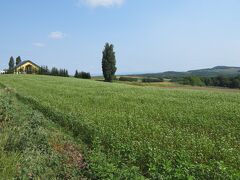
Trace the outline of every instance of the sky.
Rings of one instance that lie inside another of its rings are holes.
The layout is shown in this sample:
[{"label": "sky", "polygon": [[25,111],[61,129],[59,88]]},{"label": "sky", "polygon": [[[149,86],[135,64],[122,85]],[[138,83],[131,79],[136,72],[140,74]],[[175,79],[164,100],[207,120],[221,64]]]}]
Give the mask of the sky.
[{"label": "sky", "polygon": [[170,70],[181,71],[203,68],[207,68],[220,65],[235,66],[240,66],[240,0],[0,0],[0,69],[7,68],[10,56],[21,56],[23,60],[31,60],[40,65],[46,65],[50,67],[66,68],[73,74],[75,70],[91,72],[91,74],[97,75],[101,75],[101,65],[102,51],[106,42],[114,44],[114,48],[116,55],[118,74],[161,72]]}]

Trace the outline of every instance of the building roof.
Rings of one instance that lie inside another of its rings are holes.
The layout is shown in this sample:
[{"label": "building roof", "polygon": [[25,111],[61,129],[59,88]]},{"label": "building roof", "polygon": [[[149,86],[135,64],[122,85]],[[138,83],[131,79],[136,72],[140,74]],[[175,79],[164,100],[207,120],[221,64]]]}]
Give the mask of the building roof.
[{"label": "building roof", "polygon": [[27,63],[30,63],[40,68],[38,65],[29,60],[24,60],[26,61],[23,61],[13,68],[17,68]]}]

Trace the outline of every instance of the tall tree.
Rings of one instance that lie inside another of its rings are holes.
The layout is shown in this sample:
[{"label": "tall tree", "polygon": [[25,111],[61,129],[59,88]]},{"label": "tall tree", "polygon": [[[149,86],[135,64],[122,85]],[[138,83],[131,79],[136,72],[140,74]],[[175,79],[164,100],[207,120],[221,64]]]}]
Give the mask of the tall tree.
[{"label": "tall tree", "polygon": [[114,46],[111,44],[107,43],[106,42],[105,47],[103,51],[102,64],[103,76],[104,74],[105,81],[110,82],[112,82],[113,79],[117,69],[116,66],[116,62],[115,53],[113,49],[114,49]]},{"label": "tall tree", "polygon": [[77,78],[78,78],[79,72],[78,74],[78,70],[76,70],[75,73],[74,77]]},{"label": "tall tree", "polygon": [[21,57],[19,55],[16,59],[16,66],[22,62]]},{"label": "tall tree", "polygon": [[14,59],[11,55],[9,62],[9,72],[12,73],[13,73],[14,66],[15,62],[14,64]]},{"label": "tall tree", "polygon": [[59,70],[55,67],[53,67],[50,74],[54,76],[59,76]]},{"label": "tall tree", "polygon": [[65,70],[65,77],[69,77],[69,75],[68,70]]}]

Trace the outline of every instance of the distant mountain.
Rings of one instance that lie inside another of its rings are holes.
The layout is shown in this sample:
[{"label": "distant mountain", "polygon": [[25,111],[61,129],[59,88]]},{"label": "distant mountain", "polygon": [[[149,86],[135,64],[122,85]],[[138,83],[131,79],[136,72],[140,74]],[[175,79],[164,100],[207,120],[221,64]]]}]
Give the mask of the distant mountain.
[{"label": "distant mountain", "polygon": [[168,71],[166,72],[160,73],[156,73],[140,74],[139,76],[149,77],[153,77],[170,78],[176,77],[193,76],[209,77],[224,76],[236,76],[240,75],[240,67],[221,66],[216,66],[216,67],[206,69],[192,70],[185,72]]}]

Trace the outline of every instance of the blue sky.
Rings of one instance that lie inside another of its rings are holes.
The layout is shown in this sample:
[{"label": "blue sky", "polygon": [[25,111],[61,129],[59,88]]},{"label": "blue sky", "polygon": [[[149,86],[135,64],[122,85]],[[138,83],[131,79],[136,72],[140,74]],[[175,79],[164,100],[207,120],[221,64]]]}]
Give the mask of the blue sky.
[{"label": "blue sky", "polygon": [[240,66],[240,0],[1,0],[0,5],[0,69],[7,67],[8,62],[10,55],[15,57],[19,55],[24,59],[29,59],[41,65],[55,66],[61,68],[67,68],[72,73],[77,69],[97,74],[101,74],[101,60],[102,52],[105,42],[109,42],[114,44],[117,58],[118,74],[126,73],[159,72],[170,70],[174,70],[181,71],[215,66],[219,65]]}]

